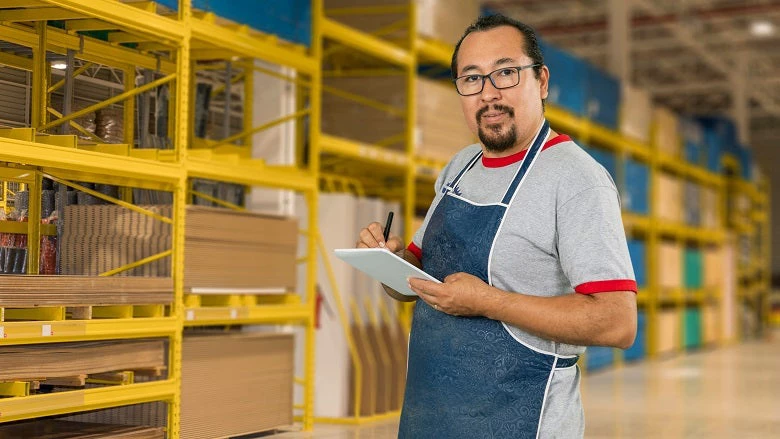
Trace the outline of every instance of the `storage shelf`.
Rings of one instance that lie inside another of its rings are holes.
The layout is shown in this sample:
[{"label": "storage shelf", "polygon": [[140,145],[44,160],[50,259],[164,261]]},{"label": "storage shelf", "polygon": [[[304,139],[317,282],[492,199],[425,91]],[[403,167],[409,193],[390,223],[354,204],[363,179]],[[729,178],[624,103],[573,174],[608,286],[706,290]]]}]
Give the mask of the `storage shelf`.
[{"label": "storage shelf", "polygon": [[321,152],[328,153],[352,159],[361,162],[371,164],[376,164],[399,169],[405,169],[409,161],[406,155],[402,152],[389,150],[378,146],[365,144],[342,138],[325,134],[321,134]]},{"label": "storage shelf", "polygon": [[415,43],[418,58],[422,61],[434,62],[443,67],[450,68],[451,60],[454,47],[447,44],[418,36]]},{"label": "storage shelf", "polygon": [[178,390],[178,383],[172,380],[161,381],[68,391],[19,397],[0,399],[0,422],[6,422],[101,409],[118,406],[144,403],[158,401],[173,400]]},{"label": "storage shelf", "polygon": [[42,167],[46,171],[57,172],[59,176],[63,176],[63,170],[69,177],[84,178],[87,174],[105,175],[142,184],[157,183],[173,187],[184,175],[180,166],[174,164],[82,150],[58,146],[48,145],[6,138],[0,138],[0,161],[11,162]]},{"label": "storage shelf", "polygon": [[286,304],[281,305],[240,306],[228,307],[193,307],[185,309],[185,326],[226,325],[253,324],[304,324],[312,318],[312,311],[311,306],[304,304]]},{"label": "storage shelf", "polygon": [[[0,233],[23,234],[28,234],[28,222],[8,221],[0,221]],[[56,225],[52,224],[41,224],[40,226],[42,235],[53,236],[57,235]]]},{"label": "storage shelf", "polygon": [[193,150],[189,152],[184,165],[186,169],[188,178],[201,178],[247,185],[252,186],[263,186],[301,191],[310,191],[316,189],[316,178],[310,173],[293,167],[269,166],[262,160],[242,158],[236,155],[214,153],[209,150]]},{"label": "storage shelf", "polygon": [[321,21],[323,35],[340,43],[374,57],[400,66],[409,67],[413,66],[414,58],[410,52],[400,47],[359,31],[350,27],[324,17]]},{"label": "storage shelf", "polygon": [[172,317],[147,318],[115,319],[71,320],[39,321],[10,321],[0,322],[0,345],[10,345],[84,341],[129,338],[162,337],[170,336],[176,333],[179,328],[177,319]]},{"label": "storage shelf", "polygon": [[685,240],[694,241],[702,243],[710,243],[714,244],[721,243],[725,238],[725,231],[717,229],[708,229],[663,221],[665,222],[659,222],[658,231],[662,235],[680,238]]}]

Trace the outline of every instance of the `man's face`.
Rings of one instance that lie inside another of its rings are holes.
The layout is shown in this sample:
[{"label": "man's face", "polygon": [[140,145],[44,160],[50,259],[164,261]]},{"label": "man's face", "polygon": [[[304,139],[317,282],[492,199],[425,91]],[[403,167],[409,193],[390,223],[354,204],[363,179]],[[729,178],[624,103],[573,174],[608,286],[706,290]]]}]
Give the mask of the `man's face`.
[{"label": "man's face", "polygon": [[[487,78],[481,93],[469,96],[461,96],[461,104],[468,125],[472,132],[477,135],[488,151],[498,153],[529,143],[541,123],[543,115],[541,100],[547,97],[547,82],[549,75],[547,68],[543,67],[540,78],[536,79],[533,69],[524,69],[519,72],[519,85],[510,88],[496,89]],[[461,44],[457,59],[458,77],[470,74],[486,75],[503,67],[518,67],[532,64],[533,60],[524,52],[524,37],[520,31],[510,26],[501,26],[493,29],[469,34]]]}]

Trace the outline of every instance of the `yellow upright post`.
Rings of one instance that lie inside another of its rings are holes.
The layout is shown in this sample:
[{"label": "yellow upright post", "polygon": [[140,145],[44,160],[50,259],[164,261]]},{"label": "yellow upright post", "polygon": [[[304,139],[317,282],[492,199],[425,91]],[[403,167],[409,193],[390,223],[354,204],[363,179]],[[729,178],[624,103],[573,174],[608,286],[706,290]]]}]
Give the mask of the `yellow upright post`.
[{"label": "yellow upright post", "polygon": [[649,217],[650,221],[646,245],[646,278],[647,282],[646,289],[647,298],[646,305],[646,322],[647,354],[648,358],[654,358],[658,352],[659,295],[660,295],[658,262],[659,242],[659,220],[657,216],[658,212],[659,194],[657,187],[659,168],[658,151],[654,140],[657,126],[652,130],[650,160],[648,164],[649,168]]},{"label": "yellow upright post", "polygon": [[49,67],[46,61],[47,33],[47,21],[37,21],[35,27],[38,38],[38,44],[33,50],[32,94],[31,121],[32,128],[38,129],[46,123],[47,105],[47,79]]},{"label": "yellow upright post", "polygon": [[34,182],[28,186],[28,251],[27,274],[39,274],[40,253],[41,225],[42,176],[40,172],[35,172]]},{"label": "yellow upright post", "polygon": [[[184,310],[184,238],[185,216],[187,200],[187,177],[183,172],[174,190],[173,219],[173,242],[172,271],[174,283],[174,299],[171,310],[172,315],[177,321],[178,330],[172,338],[170,345],[170,359],[169,378],[175,382],[177,390],[172,401],[170,401],[168,422],[169,438],[176,439],[180,436],[181,402],[181,380]],[[175,122],[174,145],[177,162],[183,166],[186,158],[190,129],[189,108],[190,76],[191,72],[190,59],[191,0],[179,0],[179,21],[185,25],[185,35],[177,49],[176,58],[176,74],[175,101],[170,103],[175,106]]]},{"label": "yellow upright post", "polygon": [[[318,221],[318,186],[315,186],[305,195],[308,207],[308,221],[309,229],[307,251],[308,259],[307,268],[306,301],[309,311],[309,318],[306,323],[306,330],[304,374],[304,401],[303,424],[304,430],[309,431],[313,428],[314,421],[315,375],[315,323],[313,318],[316,305],[317,253]],[[312,0],[312,25],[311,48],[312,56],[320,66],[311,73],[311,86],[309,92],[309,103],[311,110],[309,117],[309,154],[308,161],[309,171],[317,182],[319,181],[320,161],[322,72],[322,22],[324,15],[324,0]]]}]

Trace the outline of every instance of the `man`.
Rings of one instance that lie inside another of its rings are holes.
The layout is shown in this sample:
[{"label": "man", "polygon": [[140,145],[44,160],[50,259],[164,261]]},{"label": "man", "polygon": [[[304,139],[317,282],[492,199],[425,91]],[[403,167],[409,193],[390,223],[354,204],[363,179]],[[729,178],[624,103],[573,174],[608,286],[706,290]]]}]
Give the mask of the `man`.
[{"label": "man", "polygon": [[423,224],[405,250],[400,237],[392,236],[384,243],[381,224],[373,223],[360,232],[359,247],[387,247],[444,282],[440,283],[410,278],[410,286],[418,295],[411,331],[407,382],[399,438],[558,437],[583,437],[584,425],[576,360],[588,344],[626,348],[632,344],[636,333],[636,286],[623,230],[618,193],[609,174],[568,137],[551,131],[543,115],[550,73],[543,60],[533,29],[505,16],[483,17],[467,29],[453,54],[452,73],[468,125],[481,141],[460,151],[442,171],[436,183],[436,195]]}]

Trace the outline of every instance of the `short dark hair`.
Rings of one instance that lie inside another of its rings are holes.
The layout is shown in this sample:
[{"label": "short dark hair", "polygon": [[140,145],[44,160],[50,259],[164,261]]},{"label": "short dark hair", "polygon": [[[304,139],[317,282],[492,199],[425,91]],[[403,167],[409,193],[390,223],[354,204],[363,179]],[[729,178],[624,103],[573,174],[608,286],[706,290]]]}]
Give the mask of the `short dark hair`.
[{"label": "short dark hair", "polygon": [[484,31],[496,28],[502,26],[510,26],[515,28],[523,34],[525,45],[525,52],[537,66],[533,68],[536,78],[539,79],[544,59],[541,51],[536,33],[533,28],[526,24],[506,16],[498,14],[481,17],[467,28],[455,47],[452,57],[451,64],[451,74],[453,81],[457,76],[457,56],[462,42],[470,33]]}]

